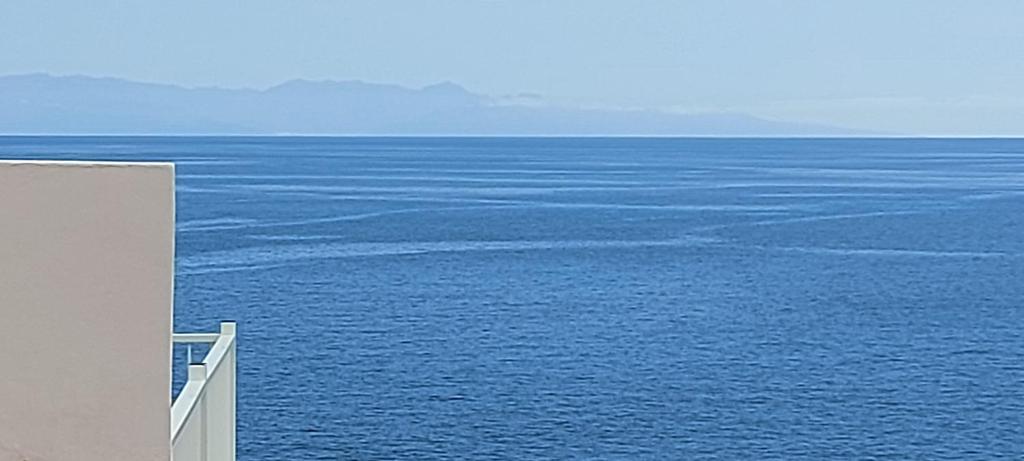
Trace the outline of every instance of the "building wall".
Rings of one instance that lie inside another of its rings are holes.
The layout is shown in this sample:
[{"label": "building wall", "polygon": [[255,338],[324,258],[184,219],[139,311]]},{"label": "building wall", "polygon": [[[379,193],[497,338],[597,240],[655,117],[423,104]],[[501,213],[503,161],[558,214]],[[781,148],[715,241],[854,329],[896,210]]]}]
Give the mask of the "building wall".
[{"label": "building wall", "polygon": [[174,241],[174,173],[172,164],[140,164],[53,162],[0,162],[0,461],[169,461],[169,420]]}]

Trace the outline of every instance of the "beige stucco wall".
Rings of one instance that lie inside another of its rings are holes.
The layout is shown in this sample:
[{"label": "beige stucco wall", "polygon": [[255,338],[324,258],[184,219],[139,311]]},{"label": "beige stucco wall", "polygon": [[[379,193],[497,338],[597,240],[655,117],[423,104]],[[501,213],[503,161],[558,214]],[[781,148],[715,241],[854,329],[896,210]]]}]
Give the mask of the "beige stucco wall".
[{"label": "beige stucco wall", "polygon": [[119,164],[60,162],[0,162],[0,461],[164,461],[169,459],[169,402],[174,240],[174,172],[171,164]]}]

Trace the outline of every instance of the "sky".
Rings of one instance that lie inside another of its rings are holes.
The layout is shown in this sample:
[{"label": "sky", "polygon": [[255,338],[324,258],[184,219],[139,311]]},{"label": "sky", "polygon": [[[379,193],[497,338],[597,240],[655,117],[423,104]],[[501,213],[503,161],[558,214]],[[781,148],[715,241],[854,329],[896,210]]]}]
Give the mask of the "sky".
[{"label": "sky", "polygon": [[449,80],[476,92],[501,97],[535,93],[551,104],[576,107],[641,108],[683,112],[734,112],[781,120],[810,122],[907,135],[1024,135],[1024,2],[1017,0],[617,0],[1,0],[0,5],[0,75],[39,72],[101,76],[193,86],[265,88],[290,79],[361,80],[418,87]]}]

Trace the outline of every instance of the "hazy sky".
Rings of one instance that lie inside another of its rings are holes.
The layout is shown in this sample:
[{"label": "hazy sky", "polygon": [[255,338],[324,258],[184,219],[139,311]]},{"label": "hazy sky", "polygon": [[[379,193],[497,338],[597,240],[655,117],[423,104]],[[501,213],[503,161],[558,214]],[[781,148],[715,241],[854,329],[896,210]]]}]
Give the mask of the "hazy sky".
[{"label": "hazy sky", "polygon": [[404,0],[150,0],[1,0],[0,5],[0,74],[39,72],[108,76],[192,86],[265,87],[293,78],[375,81],[417,86],[448,80],[489,95],[536,93],[558,105],[657,108],[690,112],[733,111],[780,119],[817,122],[911,134],[1024,134],[1024,0],[706,0]]}]

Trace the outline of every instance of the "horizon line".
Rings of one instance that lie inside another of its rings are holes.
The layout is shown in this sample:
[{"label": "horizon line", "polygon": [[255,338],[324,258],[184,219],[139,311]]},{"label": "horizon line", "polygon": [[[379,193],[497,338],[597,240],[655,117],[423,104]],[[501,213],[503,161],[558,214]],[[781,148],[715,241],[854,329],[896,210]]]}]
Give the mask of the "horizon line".
[{"label": "horizon line", "polygon": [[428,139],[432,138],[443,139],[473,138],[488,139],[584,139],[588,138],[599,139],[823,139],[875,139],[879,140],[920,139],[1002,139],[1009,140],[1024,139],[1024,134],[1010,135],[839,135],[760,135],[756,134],[744,135],[704,135],[694,134],[690,135],[652,134],[648,135],[624,134],[329,134],[260,133],[262,134],[212,133],[0,133],[0,138],[59,137],[97,138],[108,137],[133,138],[391,138]]}]

